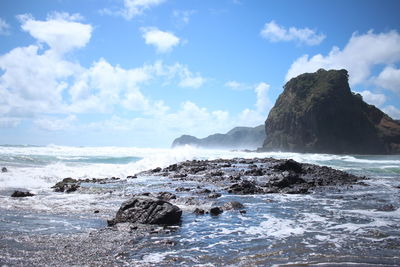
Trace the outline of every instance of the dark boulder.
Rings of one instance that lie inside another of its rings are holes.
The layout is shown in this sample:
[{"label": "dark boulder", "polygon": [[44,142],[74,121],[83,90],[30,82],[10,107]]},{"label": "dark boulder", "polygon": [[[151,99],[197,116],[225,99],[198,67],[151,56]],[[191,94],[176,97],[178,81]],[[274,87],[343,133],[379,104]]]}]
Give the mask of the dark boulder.
[{"label": "dark boulder", "polygon": [[181,219],[182,211],[180,208],[166,201],[157,198],[142,196],[136,196],[127,201],[123,202],[117,213],[115,218],[108,221],[108,225],[111,226],[120,223],[128,222],[132,223],[149,224],[170,225],[174,225],[179,223]]},{"label": "dark boulder", "polygon": [[400,153],[400,124],[374,106],[365,103],[360,95],[351,92],[348,81],[348,72],[344,70],[325,70],[321,69],[314,73],[305,73],[287,82],[282,93],[271,110],[265,123],[266,138],[261,150],[266,151],[272,150],[298,152],[344,154],[395,154]]},{"label": "dark boulder", "polygon": [[212,208],[211,208],[209,212],[210,212],[210,214],[214,216],[218,216],[219,214],[223,213],[223,209],[219,207],[214,207]]},{"label": "dark boulder", "polygon": [[27,191],[14,191],[12,195],[10,196],[13,197],[30,197],[36,195]]},{"label": "dark boulder", "polygon": [[8,171],[6,167],[2,167],[1,171],[4,172],[2,173],[8,172]]}]

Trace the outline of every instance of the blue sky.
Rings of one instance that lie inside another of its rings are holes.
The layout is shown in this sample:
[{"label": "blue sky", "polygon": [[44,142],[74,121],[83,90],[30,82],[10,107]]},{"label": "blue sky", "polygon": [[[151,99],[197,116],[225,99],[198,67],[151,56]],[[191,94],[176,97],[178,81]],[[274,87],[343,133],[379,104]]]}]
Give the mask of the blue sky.
[{"label": "blue sky", "polygon": [[180,0],[83,0],[45,0],[29,1],[0,1],[0,144],[13,144],[105,146],[169,147],[173,139],[185,133],[201,137],[218,132],[225,132],[236,126],[256,126],[263,123],[287,80],[305,72],[312,72],[320,68],[333,69],[345,68],[349,70],[351,89],[362,94],[366,102],[376,105],[394,118],[400,119],[400,38],[399,1],[310,1]]}]

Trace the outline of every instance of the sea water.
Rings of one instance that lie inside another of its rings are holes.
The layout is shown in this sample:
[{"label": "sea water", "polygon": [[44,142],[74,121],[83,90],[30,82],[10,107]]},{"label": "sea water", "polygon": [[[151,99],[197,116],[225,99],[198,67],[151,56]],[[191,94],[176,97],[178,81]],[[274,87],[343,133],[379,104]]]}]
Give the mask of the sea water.
[{"label": "sea water", "polygon": [[[276,152],[266,153],[214,150],[203,150],[188,146],[174,149],[150,149],[126,147],[70,147],[50,145],[46,146],[0,146],[0,167],[6,167],[8,172],[0,173],[0,249],[0,264],[27,263],[24,259],[13,261],[17,254],[22,256],[30,250],[24,246],[16,245],[21,238],[49,239],[53,236],[68,236],[92,234],[107,228],[106,220],[114,216],[121,203],[134,193],[168,191],[168,183],[174,183],[165,177],[139,177],[135,179],[125,179],[130,175],[146,170],[188,160],[198,159],[271,157],[327,166],[370,178],[364,182],[368,186],[351,186],[336,190],[325,190],[307,195],[295,195],[277,194],[243,196],[224,194],[216,204],[234,200],[245,203],[247,213],[227,212],[217,217],[193,215],[193,206],[177,203],[183,210],[182,225],[178,230],[168,234],[152,235],[133,246],[123,248],[125,264],[152,266],[179,264],[197,266],[226,266],[320,264],[340,265],[349,264],[395,266],[400,264],[400,156],[371,156],[283,153]],[[66,177],[83,179],[117,177],[122,179],[112,183],[102,184],[83,184],[79,191],[69,194],[52,192],[51,186]],[[36,195],[29,198],[10,198],[11,193],[15,190],[28,190]],[[166,248],[157,244],[169,239],[174,245]],[[388,212],[384,207],[391,207]]]}]

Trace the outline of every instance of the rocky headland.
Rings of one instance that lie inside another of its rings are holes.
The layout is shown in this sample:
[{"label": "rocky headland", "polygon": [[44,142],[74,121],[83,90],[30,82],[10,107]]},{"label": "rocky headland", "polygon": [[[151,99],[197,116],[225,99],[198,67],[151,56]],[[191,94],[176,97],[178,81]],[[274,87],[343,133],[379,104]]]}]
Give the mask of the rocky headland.
[{"label": "rocky headland", "polygon": [[344,70],[328,70],[321,69],[314,73],[305,73],[287,82],[282,93],[271,110],[265,123],[266,138],[263,144],[262,151],[281,151],[340,154],[400,154],[400,123],[394,120],[377,108],[364,102],[361,95],[351,92],[348,81],[348,72]]},{"label": "rocky headland", "polygon": [[204,138],[197,138],[193,136],[187,135],[183,135],[180,137],[175,139],[172,144],[172,147],[176,147],[186,145],[190,145],[203,148],[210,148],[233,149],[256,149],[260,147],[265,139],[265,129],[264,124],[256,127],[236,127],[224,134],[219,133],[208,136]]}]

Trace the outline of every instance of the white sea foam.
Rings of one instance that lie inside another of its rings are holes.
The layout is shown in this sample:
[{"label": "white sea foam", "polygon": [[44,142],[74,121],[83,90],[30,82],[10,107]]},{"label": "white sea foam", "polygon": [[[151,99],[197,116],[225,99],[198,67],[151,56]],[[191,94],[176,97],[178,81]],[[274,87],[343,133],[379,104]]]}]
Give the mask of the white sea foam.
[{"label": "white sea foam", "polygon": [[165,252],[163,253],[151,253],[144,256],[143,255],[142,262],[145,263],[156,263],[160,262],[164,260],[166,256],[171,255],[177,253],[175,252]]}]

